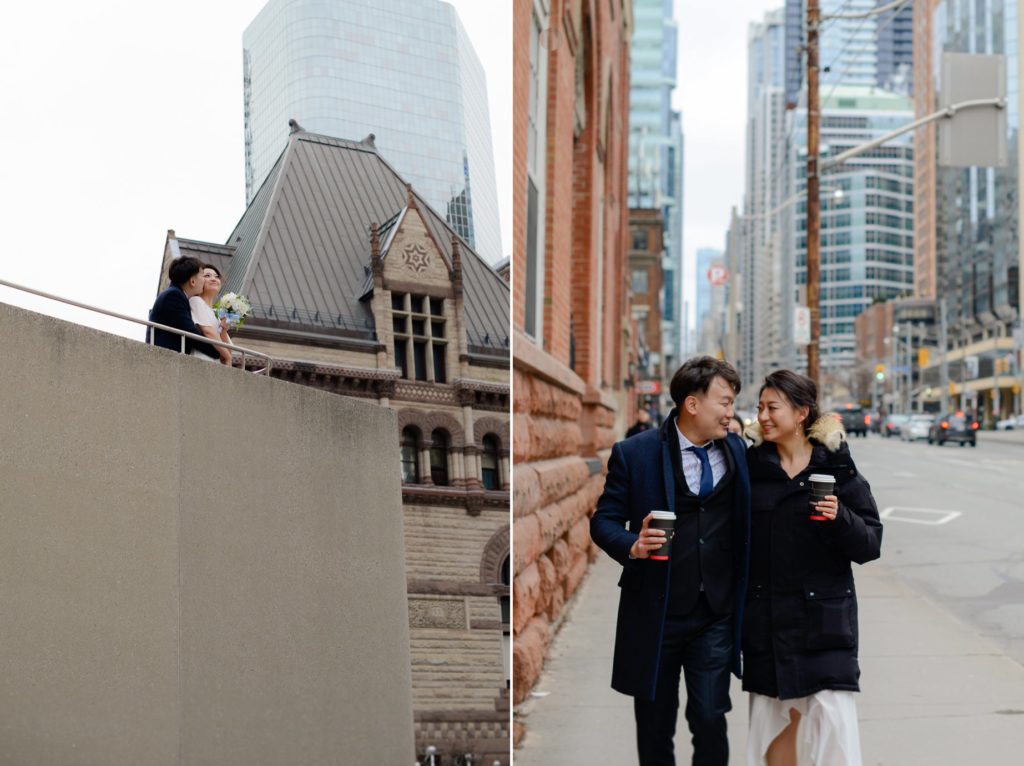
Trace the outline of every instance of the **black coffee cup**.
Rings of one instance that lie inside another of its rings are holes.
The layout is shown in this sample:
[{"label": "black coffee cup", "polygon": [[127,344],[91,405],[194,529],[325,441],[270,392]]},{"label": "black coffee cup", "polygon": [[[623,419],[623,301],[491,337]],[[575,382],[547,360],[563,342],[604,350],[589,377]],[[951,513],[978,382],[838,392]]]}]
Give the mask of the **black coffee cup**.
[{"label": "black coffee cup", "polygon": [[813,474],[809,477],[810,493],[810,500],[811,512],[810,519],[816,521],[828,521],[827,517],[817,513],[815,509],[816,504],[830,495],[834,495],[835,480],[833,476],[822,474]]},{"label": "black coffee cup", "polygon": [[664,531],[666,536],[666,540],[661,547],[652,551],[649,557],[650,559],[660,561],[667,561],[671,554],[671,543],[674,533],[676,517],[675,513],[668,511],[651,511],[652,519],[648,527],[650,529],[660,529]]}]

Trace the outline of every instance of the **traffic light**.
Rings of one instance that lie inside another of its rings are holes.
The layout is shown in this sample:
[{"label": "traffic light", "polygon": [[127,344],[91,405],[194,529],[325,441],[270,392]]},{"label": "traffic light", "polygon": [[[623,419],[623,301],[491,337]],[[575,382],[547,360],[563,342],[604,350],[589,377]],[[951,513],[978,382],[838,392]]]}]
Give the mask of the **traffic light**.
[{"label": "traffic light", "polygon": [[882,364],[876,364],[875,369],[875,377],[877,381],[881,382],[885,380],[885,366]]},{"label": "traffic light", "polygon": [[928,367],[930,359],[930,350],[926,347],[918,348],[918,367],[921,369]]}]

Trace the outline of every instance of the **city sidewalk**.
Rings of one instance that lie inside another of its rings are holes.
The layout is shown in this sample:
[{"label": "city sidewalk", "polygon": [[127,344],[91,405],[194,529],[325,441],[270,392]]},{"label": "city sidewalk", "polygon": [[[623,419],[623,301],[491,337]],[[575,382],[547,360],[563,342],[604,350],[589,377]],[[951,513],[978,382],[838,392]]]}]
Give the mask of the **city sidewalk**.
[{"label": "city sidewalk", "polygon": [[[855,568],[859,602],[863,694],[857,695],[865,766],[996,764],[1019,763],[1024,746],[1024,668],[943,609],[892,579],[884,566],[874,563]],[[590,573],[552,645],[547,665],[531,697],[515,711],[527,731],[521,747],[514,752],[515,766],[623,766],[636,763],[631,699],[612,691],[609,686],[620,567],[603,553]],[[744,764],[747,719],[746,698],[734,678],[729,728],[733,764]],[[690,763],[689,735],[681,712],[676,744],[678,765]]]}]

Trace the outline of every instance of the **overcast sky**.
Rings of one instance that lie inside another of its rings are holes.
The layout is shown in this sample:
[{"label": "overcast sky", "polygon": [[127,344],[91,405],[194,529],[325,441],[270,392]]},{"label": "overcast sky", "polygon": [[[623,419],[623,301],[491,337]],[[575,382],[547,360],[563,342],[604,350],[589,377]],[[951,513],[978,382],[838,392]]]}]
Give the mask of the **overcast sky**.
[{"label": "overcast sky", "polygon": [[[182,236],[222,243],[244,209],[244,175],[241,52],[241,34],[266,0],[143,2],[136,0],[51,0],[45,3],[8,3],[0,16],[0,136],[5,155],[0,178],[0,278],[143,318],[153,298],[167,228]],[[722,247],[730,206],[742,202],[747,26],[783,0],[675,0],[680,42],[676,106],[683,111],[686,146],[685,167],[684,251],[690,268],[685,284],[692,305],[694,252],[700,247]],[[511,0],[453,0],[487,72],[504,253],[511,252]],[[125,325],[0,288],[0,299],[116,332],[138,334]]]},{"label": "overcast sky", "polygon": [[[145,317],[155,295],[167,228],[189,238],[223,243],[245,208],[241,34],[267,0],[144,2],[137,0],[51,0],[4,4],[0,17],[0,141],[5,156],[0,171],[0,278],[140,318]],[[504,254],[511,250],[511,0],[449,0],[456,7],[487,73]],[[0,287],[0,300],[114,332],[140,337],[141,331],[130,325]]]},{"label": "overcast sky", "polygon": [[685,143],[684,174],[684,289],[693,320],[695,295],[695,254],[697,249],[707,247],[722,249],[732,204],[742,208],[745,153],[747,38],[749,23],[763,20],[766,11],[784,6],[784,0],[675,0],[679,32],[678,77],[674,103],[682,111]]}]

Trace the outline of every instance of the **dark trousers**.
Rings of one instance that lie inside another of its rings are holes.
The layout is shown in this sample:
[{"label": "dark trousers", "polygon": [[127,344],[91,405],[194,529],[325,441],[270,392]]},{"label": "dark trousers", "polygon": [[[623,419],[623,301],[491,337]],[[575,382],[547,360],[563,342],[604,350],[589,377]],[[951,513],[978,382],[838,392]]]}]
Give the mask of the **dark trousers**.
[{"label": "dark trousers", "polygon": [[640,766],[675,766],[673,739],[676,730],[681,670],[685,680],[687,697],[685,715],[692,736],[693,766],[727,766],[729,754],[725,713],[732,709],[729,696],[732,641],[731,617],[714,615],[702,593],[696,607],[684,617],[667,616],[663,636],[655,699],[651,701],[634,698],[634,709],[637,725],[637,740]]}]

